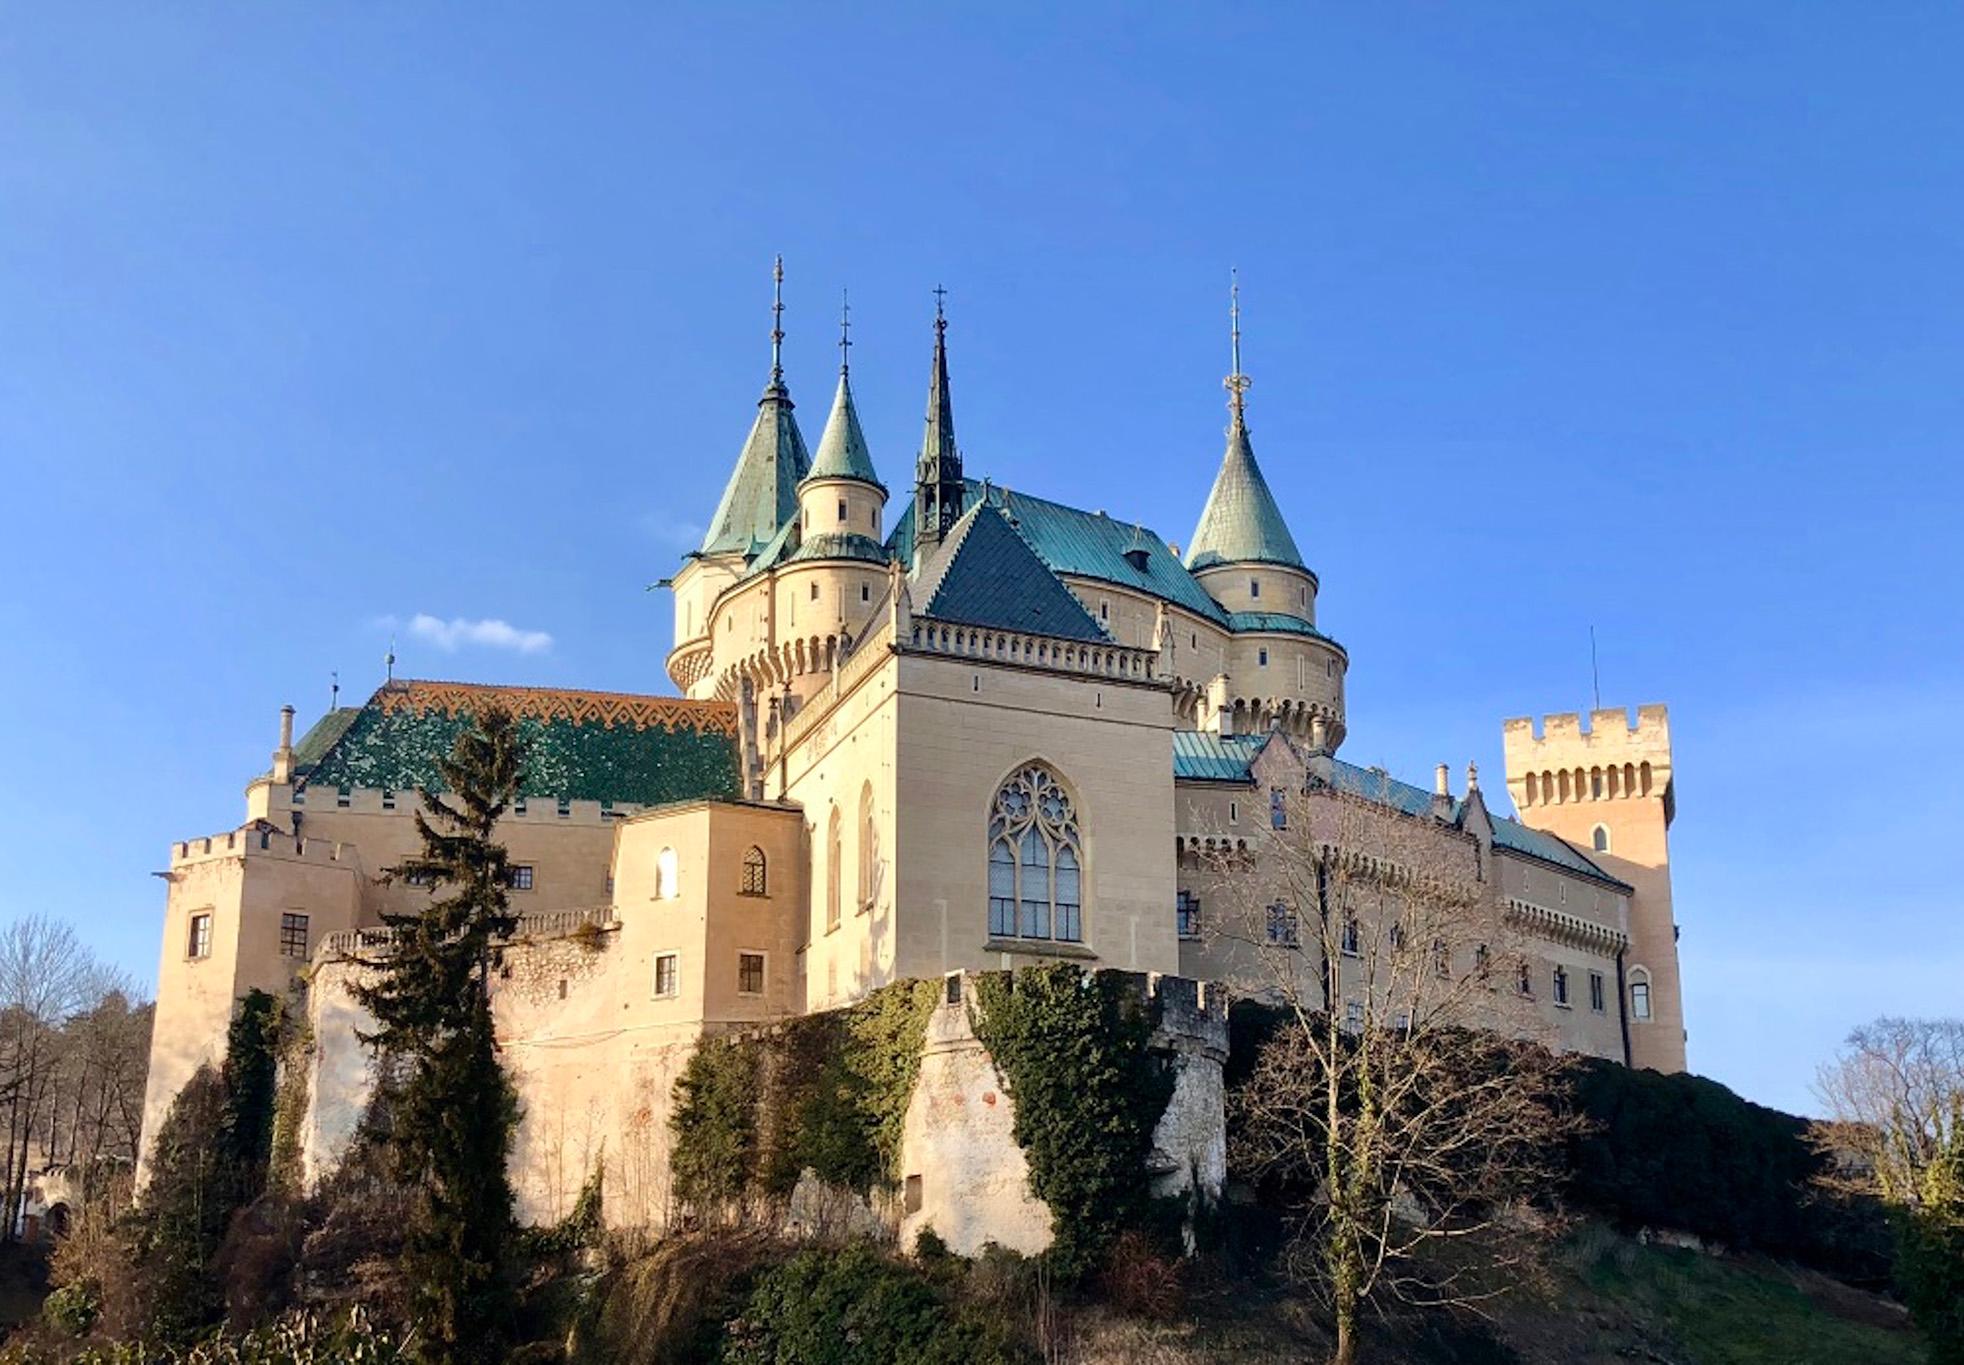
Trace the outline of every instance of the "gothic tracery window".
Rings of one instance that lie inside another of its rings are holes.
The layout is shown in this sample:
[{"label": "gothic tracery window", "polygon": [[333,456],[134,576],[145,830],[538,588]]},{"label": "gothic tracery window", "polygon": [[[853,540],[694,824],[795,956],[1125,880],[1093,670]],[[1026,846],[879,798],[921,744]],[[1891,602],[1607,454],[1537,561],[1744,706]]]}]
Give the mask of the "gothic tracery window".
[{"label": "gothic tracery window", "polygon": [[1069,796],[1049,769],[1033,764],[1018,771],[998,791],[992,809],[989,828],[989,929],[992,937],[1081,941],[1081,843],[1076,815]]}]

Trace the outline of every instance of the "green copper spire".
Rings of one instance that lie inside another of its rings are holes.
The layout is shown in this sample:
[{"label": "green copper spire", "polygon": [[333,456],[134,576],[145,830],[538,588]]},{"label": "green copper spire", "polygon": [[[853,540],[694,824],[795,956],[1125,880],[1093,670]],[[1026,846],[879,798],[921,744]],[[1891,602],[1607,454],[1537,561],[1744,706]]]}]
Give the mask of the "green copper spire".
[{"label": "green copper spire", "polygon": [[758,413],[721,498],[701,548],[701,554],[753,553],[797,514],[796,486],[809,470],[810,457],[793,415],[794,406],[784,382],[781,353],[783,268],[781,256],[775,260],[771,375],[758,406]]},{"label": "green copper spire", "polygon": [[1237,274],[1231,290],[1231,339],[1232,371],[1225,381],[1231,417],[1226,454],[1187,551],[1186,566],[1197,571],[1214,564],[1259,561],[1304,567],[1299,551],[1254,457],[1245,418],[1245,395],[1252,382],[1241,370]]},{"label": "green copper spire", "polygon": [[808,475],[809,479],[847,478],[880,485],[856,411],[849,384],[849,358],[850,338],[849,305],[842,298],[840,376],[834,402]]}]

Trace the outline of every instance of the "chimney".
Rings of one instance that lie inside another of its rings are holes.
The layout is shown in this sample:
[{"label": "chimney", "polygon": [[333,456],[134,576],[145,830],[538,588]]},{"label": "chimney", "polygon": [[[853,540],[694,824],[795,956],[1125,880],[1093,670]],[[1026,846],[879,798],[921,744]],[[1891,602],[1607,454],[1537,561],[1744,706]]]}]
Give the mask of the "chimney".
[{"label": "chimney", "polygon": [[292,750],[293,726],[295,708],[289,703],[281,708],[280,717],[279,744],[273,755],[272,781],[276,784],[285,785],[291,781],[293,755]]},{"label": "chimney", "polygon": [[1432,802],[1432,813],[1441,821],[1451,821],[1453,804],[1449,778],[1449,765],[1442,762],[1437,765],[1435,775],[1435,790]]},{"label": "chimney", "polygon": [[1467,784],[1469,795],[1479,791],[1477,765],[1473,762],[1469,761],[1467,768]]}]

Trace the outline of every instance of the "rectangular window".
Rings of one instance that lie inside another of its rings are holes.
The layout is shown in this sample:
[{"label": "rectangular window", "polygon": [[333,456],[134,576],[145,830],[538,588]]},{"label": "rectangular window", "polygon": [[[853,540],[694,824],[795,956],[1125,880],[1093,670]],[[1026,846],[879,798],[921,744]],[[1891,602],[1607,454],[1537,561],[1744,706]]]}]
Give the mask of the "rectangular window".
[{"label": "rectangular window", "polygon": [[344,785],[337,788],[337,808],[348,808],[351,804],[351,789]]},{"label": "rectangular window", "polygon": [[809,596],[812,601],[818,601],[820,594],[820,589],[818,584],[815,582],[809,586]]},{"label": "rectangular window", "polygon": [[212,917],[210,913],[195,913],[190,918],[187,951],[190,958],[205,958],[210,955],[211,947]]},{"label": "rectangular window", "polygon": [[1569,1002],[1568,979],[1566,971],[1563,967],[1558,966],[1553,969],[1552,978],[1552,990],[1554,1002],[1558,1005],[1566,1006]]},{"label": "rectangular window", "polygon": [[396,800],[394,791],[390,789],[383,789],[381,797],[381,805],[384,810],[394,810],[396,806]]},{"label": "rectangular window", "polygon": [[1259,580],[1251,578],[1249,587],[1250,597],[1257,599],[1260,597],[1260,590],[1261,586]]},{"label": "rectangular window", "polygon": [[1266,929],[1268,942],[1289,947],[1298,944],[1298,921],[1294,909],[1285,902],[1276,902],[1268,906]]},{"label": "rectangular window", "polygon": [[1591,971],[1589,975],[1590,1007],[1595,1013],[1603,1013],[1605,1009],[1605,979],[1602,973]]},{"label": "rectangular window", "polygon": [[679,956],[674,953],[665,953],[655,956],[654,995],[658,998],[673,998],[678,994],[679,984]]},{"label": "rectangular window", "polygon": [[1231,801],[1229,805],[1229,823],[1238,823],[1238,802]]},{"label": "rectangular window", "polygon": [[515,798],[512,809],[515,816],[520,817],[524,817],[527,812],[527,802],[525,796],[521,795]]},{"label": "rectangular window", "polygon": [[1178,937],[1182,939],[1197,939],[1200,935],[1200,901],[1192,892],[1179,890],[1176,899],[1176,923]]},{"label": "rectangular window", "polygon": [[1532,997],[1533,989],[1531,969],[1525,962],[1519,966],[1517,978],[1518,993],[1525,997]]},{"label": "rectangular window", "polygon": [[427,870],[413,870],[406,873],[403,879],[407,885],[418,887],[428,887],[435,884],[435,876]]},{"label": "rectangular window", "polygon": [[556,802],[556,813],[559,818],[570,818],[570,798],[561,795]]},{"label": "rectangular window", "polygon": [[1258,651],[1258,666],[1265,667],[1268,665],[1268,652],[1266,647],[1261,647]]},{"label": "rectangular window", "polygon": [[1365,1021],[1363,1004],[1359,1001],[1353,1000],[1346,1003],[1346,1027],[1353,1032],[1361,1031]]},{"label": "rectangular window", "polygon": [[1270,816],[1272,829],[1281,830],[1287,828],[1287,814],[1283,789],[1276,788],[1270,791]]},{"label": "rectangular window", "polygon": [[862,584],[860,590],[860,595],[862,603],[870,601],[870,586],[866,584]]},{"label": "rectangular window", "polygon": [[517,891],[531,891],[534,887],[534,868],[530,865],[515,865],[508,868],[508,888]]},{"label": "rectangular window", "polygon": [[761,953],[741,952],[738,956],[738,992],[745,995],[763,995],[765,987],[765,955]]},{"label": "rectangular window", "polygon": [[1344,956],[1355,958],[1360,956],[1360,925],[1354,917],[1345,920],[1341,932],[1341,951]]},{"label": "rectangular window", "polygon": [[1651,1016],[1650,989],[1648,982],[1639,981],[1631,983],[1630,989],[1632,1017],[1639,1020],[1648,1020]]},{"label": "rectangular window", "polygon": [[304,958],[308,955],[308,932],[309,916],[301,913],[282,913],[280,924],[280,950],[283,957]]},{"label": "rectangular window", "polygon": [[988,878],[989,892],[990,935],[999,938],[1007,938],[1016,936],[1016,911],[1015,860],[1010,846],[1006,841],[998,840],[991,847]]}]

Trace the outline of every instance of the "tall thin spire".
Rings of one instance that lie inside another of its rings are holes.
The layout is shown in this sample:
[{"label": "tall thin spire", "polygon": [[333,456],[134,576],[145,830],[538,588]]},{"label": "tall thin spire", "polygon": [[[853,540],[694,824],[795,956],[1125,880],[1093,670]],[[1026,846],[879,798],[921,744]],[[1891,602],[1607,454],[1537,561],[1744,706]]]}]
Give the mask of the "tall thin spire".
[{"label": "tall thin spire", "polygon": [[770,386],[774,389],[783,389],[783,376],[781,347],[783,338],[782,321],[783,308],[782,287],[784,276],[782,257],[780,253],[775,257],[773,273],[774,287],[772,345],[772,368]]},{"label": "tall thin spire", "polygon": [[1238,269],[1231,268],[1231,354],[1232,368],[1224,383],[1230,394],[1229,404],[1233,429],[1245,426],[1245,394],[1252,382],[1242,370],[1240,346]]},{"label": "tall thin spire", "polygon": [[840,373],[842,378],[849,377],[849,350],[852,344],[850,337],[850,311],[848,291],[842,289],[840,326],[841,330],[839,345],[841,357]]},{"label": "tall thin spire", "polygon": [[945,300],[947,291],[938,285],[934,291],[936,302],[934,351],[923,441],[918,463],[915,508],[916,545],[936,544],[962,513],[965,496],[961,456],[956,442],[947,358]]}]

